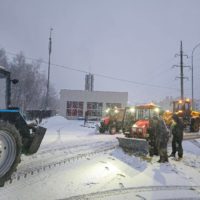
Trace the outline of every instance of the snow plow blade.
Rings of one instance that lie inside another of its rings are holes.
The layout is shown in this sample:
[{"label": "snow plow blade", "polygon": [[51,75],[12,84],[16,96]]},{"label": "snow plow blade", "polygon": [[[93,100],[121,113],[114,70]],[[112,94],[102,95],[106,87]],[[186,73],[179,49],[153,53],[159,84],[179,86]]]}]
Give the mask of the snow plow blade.
[{"label": "snow plow blade", "polygon": [[32,141],[28,150],[28,154],[33,154],[37,152],[39,148],[45,134],[46,130],[46,128],[38,126],[36,129],[35,133],[33,133],[33,136]]},{"label": "snow plow blade", "polygon": [[134,153],[137,153],[148,154],[148,143],[146,139],[134,138],[125,138],[117,137],[117,138],[119,142],[119,146],[122,147],[123,150],[126,151]]}]

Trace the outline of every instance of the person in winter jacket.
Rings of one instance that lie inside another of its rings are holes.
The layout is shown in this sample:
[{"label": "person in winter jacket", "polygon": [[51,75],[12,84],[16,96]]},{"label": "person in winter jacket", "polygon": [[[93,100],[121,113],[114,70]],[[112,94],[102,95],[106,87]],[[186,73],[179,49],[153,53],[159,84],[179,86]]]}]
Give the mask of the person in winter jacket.
[{"label": "person in winter jacket", "polygon": [[157,133],[156,142],[158,150],[160,157],[161,158],[157,161],[161,163],[168,162],[167,145],[169,138],[169,131],[163,119],[161,118],[159,118],[158,121],[158,129]]},{"label": "person in winter jacket", "polygon": [[156,155],[160,155],[160,158],[158,162],[168,162],[167,147],[167,145],[169,137],[169,132],[163,119],[157,116],[152,116],[154,117],[150,120],[149,137],[149,145],[150,147],[149,152],[150,156]]},{"label": "person in winter jacket", "polygon": [[183,131],[184,127],[183,123],[179,117],[175,114],[172,117],[173,121],[171,127],[171,131],[173,136],[172,143],[172,154],[171,152],[170,157],[174,157],[176,156],[176,152],[178,152],[178,156],[180,160],[183,156],[182,139],[183,141]]},{"label": "person in winter jacket", "polygon": [[149,150],[149,154],[152,158],[154,155],[158,155],[158,149],[156,143],[157,127],[157,122],[158,124],[157,118],[153,117],[151,120],[150,118],[148,132],[149,136],[148,138]]}]

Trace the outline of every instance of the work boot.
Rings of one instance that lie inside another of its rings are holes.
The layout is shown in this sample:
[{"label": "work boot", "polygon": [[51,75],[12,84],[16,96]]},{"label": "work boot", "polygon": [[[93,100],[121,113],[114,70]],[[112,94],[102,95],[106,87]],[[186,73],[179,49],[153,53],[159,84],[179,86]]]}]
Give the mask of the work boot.
[{"label": "work boot", "polygon": [[168,159],[168,157],[166,157],[165,160],[165,162],[169,162]]},{"label": "work boot", "polygon": [[182,156],[178,155],[178,160],[177,158],[178,161],[182,160],[182,157],[184,156],[180,155]]},{"label": "work boot", "polygon": [[184,155],[178,154],[178,157],[181,159],[183,156]]},{"label": "work boot", "polygon": [[168,157],[175,157],[175,154],[171,153]]}]

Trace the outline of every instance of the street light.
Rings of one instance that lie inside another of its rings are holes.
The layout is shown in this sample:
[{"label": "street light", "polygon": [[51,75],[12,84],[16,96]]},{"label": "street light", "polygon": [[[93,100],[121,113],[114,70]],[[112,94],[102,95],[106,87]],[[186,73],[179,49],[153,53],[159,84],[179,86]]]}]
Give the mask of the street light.
[{"label": "street light", "polygon": [[199,43],[193,48],[191,58],[191,63],[192,77],[192,108],[194,108],[194,85],[193,72],[193,55],[196,48],[200,46],[200,43]]}]

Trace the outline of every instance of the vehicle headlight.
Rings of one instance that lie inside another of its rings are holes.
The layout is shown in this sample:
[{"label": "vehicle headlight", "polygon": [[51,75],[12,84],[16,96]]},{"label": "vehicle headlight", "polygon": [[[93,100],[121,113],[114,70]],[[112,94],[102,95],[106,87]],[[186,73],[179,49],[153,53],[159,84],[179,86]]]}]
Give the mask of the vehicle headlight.
[{"label": "vehicle headlight", "polygon": [[139,133],[142,133],[143,131],[142,127],[141,129],[140,127],[138,130]]},{"label": "vehicle headlight", "polygon": [[137,128],[136,127],[132,127],[132,131],[135,132],[137,131]]}]

